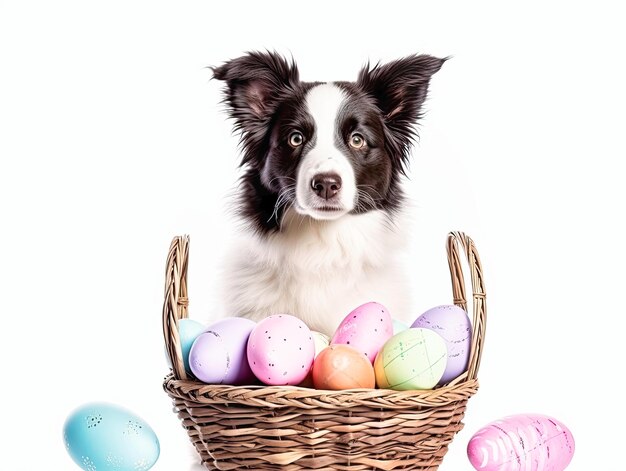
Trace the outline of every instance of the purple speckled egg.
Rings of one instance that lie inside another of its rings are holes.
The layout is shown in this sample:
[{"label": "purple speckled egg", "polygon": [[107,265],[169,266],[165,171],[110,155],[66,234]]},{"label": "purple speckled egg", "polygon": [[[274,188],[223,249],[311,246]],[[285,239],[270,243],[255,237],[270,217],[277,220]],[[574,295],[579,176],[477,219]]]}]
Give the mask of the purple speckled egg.
[{"label": "purple speckled egg", "polygon": [[297,385],[303,381],[311,369],[315,353],[315,344],[312,332],[300,319],[288,314],[276,314],[268,317],[260,321],[250,335],[247,348],[248,361],[252,370],[258,379],[267,385]]},{"label": "purple speckled egg", "polygon": [[413,328],[425,328],[433,331],[437,333],[445,340],[448,351],[448,359],[446,368],[443,376],[438,384],[445,384],[452,380],[467,370],[471,348],[472,332],[471,322],[465,310],[455,305],[441,305],[428,310],[418,317],[415,322],[410,326]]},{"label": "purple speckled egg", "polygon": [[376,356],[387,340],[393,336],[393,321],[387,309],[381,304],[374,302],[369,302],[358,307],[345,317],[336,331],[331,341],[331,345],[336,344],[346,344],[365,354],[373,365]]},{"label": "purple speckled egg", "polygon": [[199,380],[209,384],[220,384],[235,385],[254,384],[256,381],[247,359],[247,346],[248,338],[257,324],[251,320],[243,318],[234,317],[223,319],[211,325],[206,332],[197,337],[190,350],[189,359],[190,367],[193,373]]}]

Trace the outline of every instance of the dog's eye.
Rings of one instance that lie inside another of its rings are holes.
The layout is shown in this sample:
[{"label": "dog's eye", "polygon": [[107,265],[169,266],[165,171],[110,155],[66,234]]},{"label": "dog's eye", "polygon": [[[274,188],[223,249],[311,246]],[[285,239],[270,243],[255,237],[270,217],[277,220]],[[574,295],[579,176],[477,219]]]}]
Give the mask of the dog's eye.
[{"label": "dog's eye", "polygon": [[304,136],[300,132],[296,131],[290,134],[288,140],[290,146],[294,148],[298,147],[303,144],[304,140]]},{"label": "dog's eye", "polygon": [[361,134],[355,133],[350,137],[350,141],[349,142],[351,147],[358,149],[362,148],[365,144],[365,140]]}]

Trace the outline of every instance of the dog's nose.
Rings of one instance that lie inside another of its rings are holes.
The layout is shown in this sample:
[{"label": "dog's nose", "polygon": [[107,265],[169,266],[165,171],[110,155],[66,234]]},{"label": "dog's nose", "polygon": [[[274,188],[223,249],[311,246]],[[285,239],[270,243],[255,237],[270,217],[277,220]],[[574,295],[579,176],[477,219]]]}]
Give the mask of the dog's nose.
[{"label": "dog's nose", "polygon": [[342,182],[341,178],[339,175],[332,173],[327,173],[325,174],[317,174],[311,181],[311,186],[314,192],[320,197],[328,200],[335,196],[340,191]]}]

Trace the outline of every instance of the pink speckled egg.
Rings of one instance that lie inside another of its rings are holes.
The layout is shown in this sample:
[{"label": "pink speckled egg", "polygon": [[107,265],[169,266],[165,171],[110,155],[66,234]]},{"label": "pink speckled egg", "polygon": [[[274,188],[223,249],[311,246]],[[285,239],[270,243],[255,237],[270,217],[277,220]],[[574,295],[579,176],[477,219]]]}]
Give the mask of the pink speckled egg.
[{"label": "pink speckled egg", "polygon": [[575,442],[570,430],[558,420],[544,415],[534,414],[509,416],[489,424],[474,434],[469,443],[467,450],[469,459],[472,465],[476,470],[483,471],[564,471],[571,461],[575,450]]},{"label": "pink speckled egg", "polygon": [[199,380],[209,384],[221,384],[236,385],[253,384],[257,382],[247,361],[247,347],[248,339],[256,324],[252,320],[236,317],[223,319],[211,325],[204,333],[197,337],[192,346],[189,355],[189,364],[192,372]]},{"label": "pink speckled egg", "polygon": [[302,382],[308,374],[313,363],[315,352],[315,344],[312,332],[299,318],[286,314],[271,315],[259,322],[250,335],[247,347],[247,354],[250,367],[258,379],[267,385],[296,385]]},{"label": "pink speckled egg", "polygon": [[381,304],[374,302],[369,302],[358,307],[345,317],[336,331],[331,341],[331,344],[346,344],[365,354],[372,364],[377,354],[388,339],[392,337],[393,333],[393,321],[387,309]]},{"label": "pink speckled egg", "polygon": [[465,310],[455,305],[441,305],[428,310],[418,317],[415,322],[410,326],[413,328],[425,328],[433,331],[440,335],[445,341],[448,351],[448,358],[446,368],[442,377],[438,384],[441,385],[449,382],[467,370],[470,356],[472,336],[472,328],[470,320]]}]

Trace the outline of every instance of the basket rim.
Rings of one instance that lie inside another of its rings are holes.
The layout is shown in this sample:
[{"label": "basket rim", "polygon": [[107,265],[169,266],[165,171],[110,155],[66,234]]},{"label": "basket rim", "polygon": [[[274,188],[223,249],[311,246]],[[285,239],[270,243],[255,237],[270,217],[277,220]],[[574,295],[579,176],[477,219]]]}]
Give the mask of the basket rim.
[{"label": "basket rim", "polygon": [[298,386],[276,386],[254,385],[242,386],[205,384],[197,380],[178,380],[171,371],[164,379],[163,388],[172,397],[203,403],[236,403],[261,407],[323,407],[331,409],[364,406],[390,409],[412,407],[441,407],[467,400],[475,394],[479,386],[477,379],[468,379],[456,384],[442,386],[436,389],[399,391],[387,389],[368,389],[326,390],[315,389]]}]

